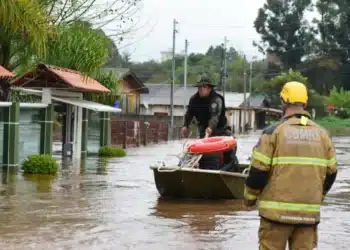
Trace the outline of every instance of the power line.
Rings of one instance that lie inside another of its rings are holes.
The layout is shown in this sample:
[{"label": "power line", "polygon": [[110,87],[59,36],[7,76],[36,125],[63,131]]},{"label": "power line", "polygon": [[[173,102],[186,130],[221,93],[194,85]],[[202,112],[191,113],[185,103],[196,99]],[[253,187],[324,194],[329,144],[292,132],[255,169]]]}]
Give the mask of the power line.
[{"label": "power line", "polygon": [[157,24],[158,24],[158,19],[155,24],[151,26],[150,30],[145,34],[136,40],[136,41],[128,43],[125,45],[117,48],[119,49],[120,49],[120,50],[130,46],[136,44],[149,37],[154,30]]},{"label": "power line", "polygon": [[[193,23],[185,21],[181,21],[181,23],[187,25],[185,26],[202,27],[207,29],[211,27],[213,28],[217,28],[236,29],[243,29],[249,27],[255,28],[254,27],[254,26],[235,25],[219,24],[211,24],[197,23]],[[142,40],[147,37],[153,32],[155,27],[158,24],[156,23],[148,33],[143,37],[142,38],[121,47],[119,48],[121,49],[134,44],[138,43]],[[245,47],[247,48],[242,48],[239,50],[250,51],[257,50],[250,47],[249,48]],[[291,26],[294,24],[286,24],[285,27]],[[301,49],[297,47],[295,48],[292,49],[294,50]],[[251,38],[252,40],[257,39],[255,38]],[[203,41],[202,39],[201,37],[201,41]],[[343,49],[348,49],[346,48],[345,48]]]},{"label": "power line", "polygon": [[[298,50],[299,49],[305,49],[305,46],[298,46],[293,48],[279,52],[270,52],[273,53],[277,53],[282,54],[287,53]],[[329,52],[334,51],[341,50],[345,51],[350,49],[349,47],[345,47],[340,46],[333,48],[332,46],[330,50],[329,48]],[[230,48],[234,48],[237,52],[243,51],[241,50],[248,51],[257,51],[257,49],[254,49],[250,47],[243,48],[239,50],[235,48],[235,47],[231,45]],[[306,49],[305,55],[307,56],[311,54],[310,51],[314,51],[311,49]],[[150,56],[154,54],[152,54],[138,54],[144,56]],[[196,53],[200,53],[205,54],[205,52],[193,52]],[[137,54],[136,52],[134,55]],[[214,46],[216,45],[211,45]],[[269,52],[264,52],[267,53]],[[217,46],[219,46],[218,44]],[[152,60],[154,60],[153,58]],[[326,49],[327,51],[327,48]]]},{"label": "power line", "polygon": [[[236,29],[240,29],[253,28],[255,29],[254,25],[250,26],[244,25],[234,25],[220,24],[216,24],[210,23],[212,24],[202,23],[194,23],[181,20],[181,23],[186,25],[187,26],[197,27],[210,28],[219,28]],[[283,27],[290,27],[295,26],[295,24],[284,24]],[[311,23],[310,24],[311,26]]]}]

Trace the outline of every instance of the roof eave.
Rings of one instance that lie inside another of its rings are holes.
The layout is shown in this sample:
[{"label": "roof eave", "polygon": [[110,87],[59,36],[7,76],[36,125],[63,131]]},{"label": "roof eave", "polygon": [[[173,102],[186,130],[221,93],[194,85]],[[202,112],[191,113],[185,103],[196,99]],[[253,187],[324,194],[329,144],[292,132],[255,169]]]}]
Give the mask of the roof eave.
[{"label": "roof eave", "polygon": [[103,90],[105,91],[102,90],[100,91],[96,91],[94,92],[103,93],[110,93],[112,91],[110,90]]},{"label": "roof eave", "polygon": [[14,78],[13,76],[0,76],[0,79],[5,79],[6,80]]},{"label": "roof eave", "polygon": [[[147,86],[143,83],[142,83],[141,79],[137,76],[135,72],[131,70],[130,69],[127,73],[129,73],[133,78],[134,76],[134,78],[138,84],[140,88],[137,88],[140,90],[137,92],[145,94],[149,94],[149,90]],[[124,74],[125,76],[126,74],[126,73]]]},{"label": "roof eave", "polygon": [[15,77],[15,73],[14,75],[13,73],[2,66],[0,64],[0,79],[6,79]]}]

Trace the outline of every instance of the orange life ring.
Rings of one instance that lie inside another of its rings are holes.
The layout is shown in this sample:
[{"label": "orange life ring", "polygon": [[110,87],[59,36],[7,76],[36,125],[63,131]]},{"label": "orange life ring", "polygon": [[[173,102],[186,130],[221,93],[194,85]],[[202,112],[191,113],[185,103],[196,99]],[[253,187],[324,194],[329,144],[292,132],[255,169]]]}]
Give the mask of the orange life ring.
[{"label": "orange life ring", "polygon": [[189,144],[187,147],[188,152],[194,154],[205,154],[222,152],[226,151],[231,150],[237,146],[237,143],[233,136],[218,136],[216,137],[212,137],[201,139]]}]

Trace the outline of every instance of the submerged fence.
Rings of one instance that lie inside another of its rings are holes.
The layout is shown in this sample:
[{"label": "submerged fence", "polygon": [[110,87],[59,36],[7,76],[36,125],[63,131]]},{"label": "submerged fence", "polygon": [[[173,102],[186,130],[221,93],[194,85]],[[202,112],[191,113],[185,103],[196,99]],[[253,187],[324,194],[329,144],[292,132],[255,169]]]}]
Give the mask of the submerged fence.
[{"label": "submerged fence", "polygon": [[[167,141],[169,140],[169,118],[167,117],[162,117],[142,115],[125,115],[120,114],[116,115],[111,115],[111,144],[125,148],[142,146]],[[88,118],[88,151],[96,152],[99,149],[100,123],[99,113],[95,112],[90,112]],[[54,123],[54,138],[53,140],[56,144],[62,141],[62,129],[60,122]],[[174,139],[178,139],[183,118],[181,117],[176,117],[175,121],[177,125],[173,129],[175,137]],[[197,133],[193,133],[194,136]]]},{"label": "submerged fence", "polygon": [[[19,160],[20,162],[30,155],[39,153],[40,141],[40,114],[39,116],[40,109],[32,108],[20,109],[19,120],[19,140],[18,144]],[[4,109],[0,107],[0,164],[2,164],[3,158],[4,136]]]},{"label": "submerged fence", "polygon": [[[111,115],[111,144],[126,148],[135,147],[164,142],[169,140],[169,117],[165,117],[134,115]],[[20,161],[24,160],[27,156],[39,153],[40,139],[40,110],[35,108],[20,109],[19,128],[19,143],[18,148]],[[97,152],[99,148],[100,127],[99,120],[99,113],[95,112],[90,112],[88,119],[88,151],[93,152]],[[55,112],[55,116],[56,120],[53,125],[54,132],[53,135],[53,153],[57,153],[61,151],[62,133],[62,122],[60,119],[60,113]],[[4,133],[4,124],[2,108],[0,108],[0,165],[2,161]],[[175,117],[175,125],[173,129],[174,139],[179,139],[180,130],[182,126],[182,117]],[[193,126],[192,138],[197,136],[195,126]]]}]

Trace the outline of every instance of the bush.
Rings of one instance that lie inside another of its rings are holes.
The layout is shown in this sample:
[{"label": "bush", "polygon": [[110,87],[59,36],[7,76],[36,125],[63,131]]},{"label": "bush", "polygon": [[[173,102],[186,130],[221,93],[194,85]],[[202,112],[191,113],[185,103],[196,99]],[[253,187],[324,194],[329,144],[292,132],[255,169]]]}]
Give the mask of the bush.
[{"label": "bush", "polygon": [[104,146],[100,148],[98,154],[102,157],[122,157],[126,156],[126,152],[123,148],[110,146]]},{"label": "bush", "polygon": [[350,119],[343,119],[333,116],[328,116],[321,119],[317,120],[318,123],[326,128],[350,128]]},{"label": "bush", "polygon": [[308,102],[307,106],[307,110],[311,113],[312,109],[315,109],[316,113],[316,118],[318,118],[326,116],[328,114],[326,105],[327,99],[326,97],[319,94],[314,90],[312,89],[310,89],[308,94],[309,94]]},{"label": "bush", "polygon": [[281,104],[280,95],[282,88],[287,82],[296,81],[300,82],[308,86],[308,78],[302,75],[300,72],[290,69],[288,72],[284,72],[268,81],[264,83],[257,87],[255,94],[262,94],[268,97],[269,102],[271,106],[272,107],[279,108]]},{"label": "bush", "polygon": [[328,104],[332,105],[338,108],[348,109],[350,106],[350,91],[346,91],[342,88],[341,87],[339,91],[334,85],[332,89],[328,98]]},{"label": "bush", "polygon": [[296,81],[305,84],[308,89],[308,102],[307,107],[310,111],[314,108],[316,112],[316,116],[325,116],[325,108],[326,98],[322,96],[315,91],[309,87],[308,78],[301,74],[300,72],[290,69],[288,72],[285,72],[275,77],[261,85],[257,87],[256,94],[262,94],[268,97],[269,102],[271,107],[280,108],[281,103],[280,94],[282,88],[287,82]]},{"label": "bush", "polygon": [[22,169],[24,173],[35,174],[56,174],[58,167],[57,161],[51,156],[49,155],[32,155],[25,159],[22,163]]}]

